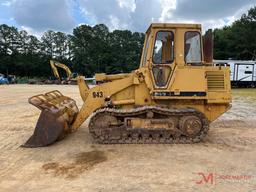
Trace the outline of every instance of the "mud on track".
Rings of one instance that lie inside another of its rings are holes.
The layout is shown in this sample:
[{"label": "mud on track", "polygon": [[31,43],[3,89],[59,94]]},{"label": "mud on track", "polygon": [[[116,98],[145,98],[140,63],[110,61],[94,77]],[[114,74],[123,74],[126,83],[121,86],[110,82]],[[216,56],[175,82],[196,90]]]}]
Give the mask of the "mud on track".
[{"label": "mud on track", "polygon": [[[64,140],[49,147],[33,149],[27,149],[19,147],[32,133],[40,111],[27,103],[27,97],[55,89],[59,89],[62,93],[75,99],[79,107],[82,105],[77,86],[55,85],[11,85],[9,86],[0,86],[0,191],[93,191],[192,191],[218,191],[222,192],[229,191],[235,192],[246,191],[256,191],[256,89],[239,89],[233,90],[234,99],[232,109],[211,125],[209,134],[203,143],[188,145],[101,145],[95,144],[89,135],[86,121],[77,132],[69,136]],[[212,175],[213,185],[210,180],[199,184],[202,177],[202,173],[206,176]]]}]

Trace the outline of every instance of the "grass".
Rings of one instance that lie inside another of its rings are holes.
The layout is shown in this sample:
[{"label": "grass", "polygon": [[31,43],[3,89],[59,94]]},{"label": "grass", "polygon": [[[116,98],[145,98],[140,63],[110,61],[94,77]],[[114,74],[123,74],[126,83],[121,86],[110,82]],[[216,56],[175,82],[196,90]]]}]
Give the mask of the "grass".
[{"label": "grass", "polygon": [[236,97],[236,96],[241,97],[252,97],[250,98],[256,99],[256,89],[254,88],[241,88],[239,89],[232,89],[232,95]]}]

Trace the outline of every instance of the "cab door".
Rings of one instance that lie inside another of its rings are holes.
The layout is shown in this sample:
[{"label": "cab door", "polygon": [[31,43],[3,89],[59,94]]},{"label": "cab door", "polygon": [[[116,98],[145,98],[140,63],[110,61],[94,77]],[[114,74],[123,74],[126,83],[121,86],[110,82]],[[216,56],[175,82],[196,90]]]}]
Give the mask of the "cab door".
[{"label": "cab door", "polygon": [[173,70],[174,56],[174,32],[170,30],[166,31],[157,31],[155,36],[155,40],[153,49],[152,62],[152,70],[153,81],[155,89],[166,89],[170,80],[171,75]]}]

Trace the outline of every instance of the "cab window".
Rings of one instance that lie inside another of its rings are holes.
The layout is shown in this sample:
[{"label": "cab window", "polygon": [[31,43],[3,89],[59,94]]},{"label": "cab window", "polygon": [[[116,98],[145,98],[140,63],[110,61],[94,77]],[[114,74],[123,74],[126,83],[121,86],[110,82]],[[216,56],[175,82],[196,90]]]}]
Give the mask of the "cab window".
[{"label": "cab window", "polygon": [[147,56],[150,39],[151,35],[150,33],[147,37],[146,44],[144,51],[143,59],[142,66],[146,66]]},{"label": "cab window", "polygon": [[154,46],[153,55],[153,61],[154,65],[153,66],[152,71],[154,78],[154,80],[156,87],[164,87],[167,85],[169,77],[171,73],[171,67],[167,64],[172,64],[174,59],[174,36],[173,32],[169,31],[158,31],[156,35],[156,38]]},{"label": "cab window", "polygon": [[156,64],[169,64],[173,62],[174,56],[174,52],[173,54],[174,48],[174,36],[172,32],[170,31],[160,31],[158,32],[157,33],[154,47],[153,58],[153,63]]},{"label": "cab window", "polygon": [[201,63],[201,37],[199,32],[191,31],[185,33],[185,62],[188,63]]}]

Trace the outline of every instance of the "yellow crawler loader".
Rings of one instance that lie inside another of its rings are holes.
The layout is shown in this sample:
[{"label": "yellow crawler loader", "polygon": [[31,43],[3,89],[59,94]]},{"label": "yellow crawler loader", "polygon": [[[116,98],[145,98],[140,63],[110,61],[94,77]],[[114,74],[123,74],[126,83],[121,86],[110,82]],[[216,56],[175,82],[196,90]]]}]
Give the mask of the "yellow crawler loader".
[{"label": "yellow crawler loader", "polygon": [[200,24],[185,24],[153,23],[147,30],[139,69],[128,74],[118,75],[101,75],[101,82],[108,81],[90,89],[82,77],[78,77],[77,81],[81,97],[84,102],[80,112],[73,99],[63,95],[57,90],[29,98],[29,103],[39,108],[41,112],[34,133],[23,147],[39,147],[49,145],[71,133],[76,131],[90,115],[89,131],[94,140],[98,143],[108,144],[125,143],[190,143],[200,142],[206,135],[209,128],[209,123],[216,119],[230,108],[231,94],[229,68],[224,66],[213,66],[212,59],[212,34],[208,33],[202,38]]}]

